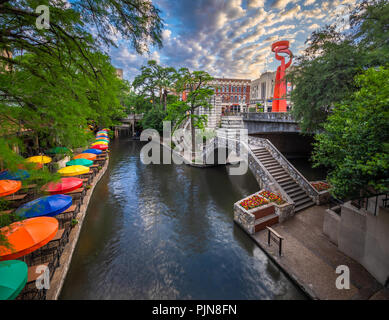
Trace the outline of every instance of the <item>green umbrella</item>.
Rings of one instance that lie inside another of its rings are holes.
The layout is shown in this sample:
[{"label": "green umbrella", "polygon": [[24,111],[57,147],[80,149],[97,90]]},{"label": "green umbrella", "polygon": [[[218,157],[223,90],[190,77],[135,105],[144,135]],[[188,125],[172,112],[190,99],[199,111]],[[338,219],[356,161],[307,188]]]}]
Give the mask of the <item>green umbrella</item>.
[{"label": "green umbrella", "polygon": [[15,260],[10,260],[6,261],[0,261],[0,300],[12,300],[16,298],[22,290],[27,282],[28,274],[28,269],[27,265],[23,261]]},{"label": "green umbrella", "polygon": [[75,159],[70,161],[66,163],[66,166],[70,166],[79,165],[89,167],[93,165],[93,161],[87,159],[81,158],[77,159]]},{"label": "green umbrella", "polygon": [[70,152],[70,150],[66,147],[56,147],[49,149],[47,152],[47,154],[52,154],[50,155],[59,154],[64,154]]}]

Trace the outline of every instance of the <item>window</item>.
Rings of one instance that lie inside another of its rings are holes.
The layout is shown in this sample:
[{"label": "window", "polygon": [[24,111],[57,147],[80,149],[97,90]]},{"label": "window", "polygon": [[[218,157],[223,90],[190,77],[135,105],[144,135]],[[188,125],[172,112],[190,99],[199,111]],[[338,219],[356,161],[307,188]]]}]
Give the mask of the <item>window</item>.
[{"label": "window", "polygon": [[261,85],[261,99],[264,100],[266,99],[266,82],[263,82]]},{"label": "window", "polygon": [[246,87],[244,85],[243,89],[243,93],[246,93]]}]

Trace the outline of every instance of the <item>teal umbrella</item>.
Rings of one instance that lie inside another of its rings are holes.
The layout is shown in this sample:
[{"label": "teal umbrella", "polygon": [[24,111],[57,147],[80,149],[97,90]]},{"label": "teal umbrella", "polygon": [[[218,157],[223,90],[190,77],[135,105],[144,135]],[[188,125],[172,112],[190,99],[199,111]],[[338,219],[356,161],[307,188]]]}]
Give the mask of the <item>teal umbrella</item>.
[{"label": "teal umbrella", "polygon": [[65,154],[71,151],[66,147],[55,147],[50,149],[47,152],[47,154],[53,155],[58,154]]},{"label": "teal umbrella", "polygon": [[67,166],[79,165],[89,167],[93,165],[93,161],[87,159],[81,158],[77,159],[75,159],[70,161],[66,163],[66,167]]},{"label": "teal umbrella", "polygon": [[22,290],[26,284],[28,276],[28,269],[27,265],[23,261],[15,260],[10,260],[6,261],[0,261],[0,300],[12,300],[16,298]]}]

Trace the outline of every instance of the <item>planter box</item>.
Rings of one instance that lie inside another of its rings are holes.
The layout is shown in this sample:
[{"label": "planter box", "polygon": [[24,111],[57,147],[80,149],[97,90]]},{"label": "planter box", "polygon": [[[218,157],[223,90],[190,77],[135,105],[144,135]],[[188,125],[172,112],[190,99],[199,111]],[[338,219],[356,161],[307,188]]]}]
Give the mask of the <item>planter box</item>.
[{"label": "planter box", "polygon": [[255,195],[259,196],[265,199],[260,193],[266,190],[263,189],[258,192],[238,201],[234,205],[234,221],[240,225],[244,230],[250,234],[255,234],[260,225],[255,226],[255,221],[264,217],[274,214],[278,216],[270,220],[266,221],[267,224],[273,224],[278,222],[282,222],[293,216],[294,216],[294,204],[286,202],[283,204],[279,205],[273,202],[248,210],[244,209],[239,203]]},{"label": "planter box", "polygon": [[[330,189],[325,190],[321,191],[316,190],[316,188],[313,188],[318,192],[318,196],[316,199],[316,204],[319,205],[327,204],[330,200],[331,195],[330,194]],[[322,181],[310,181],[310,184],[313,186],[312,184],[315,183],[324,182]]]}]

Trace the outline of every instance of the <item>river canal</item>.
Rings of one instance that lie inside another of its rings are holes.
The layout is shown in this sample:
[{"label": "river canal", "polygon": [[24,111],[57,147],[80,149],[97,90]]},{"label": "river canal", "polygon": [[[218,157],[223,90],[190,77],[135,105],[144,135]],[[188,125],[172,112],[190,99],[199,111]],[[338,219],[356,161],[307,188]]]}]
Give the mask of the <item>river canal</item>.
[{"label": "river canal", "polygon": [[306,299],[303,294],[267,257],[241,229],[233,223],[233,203],[242,198],[257,191],[258,186],[254,177],[250,172],[242,176],[229,176],[224,166],[205,169],[194,168],[186,165],[143,165],[138,156],[143,143],[124,139],[112,141],[110,162],[107,172],[95,188],[73,258],[61,295],[60,299]]}]

